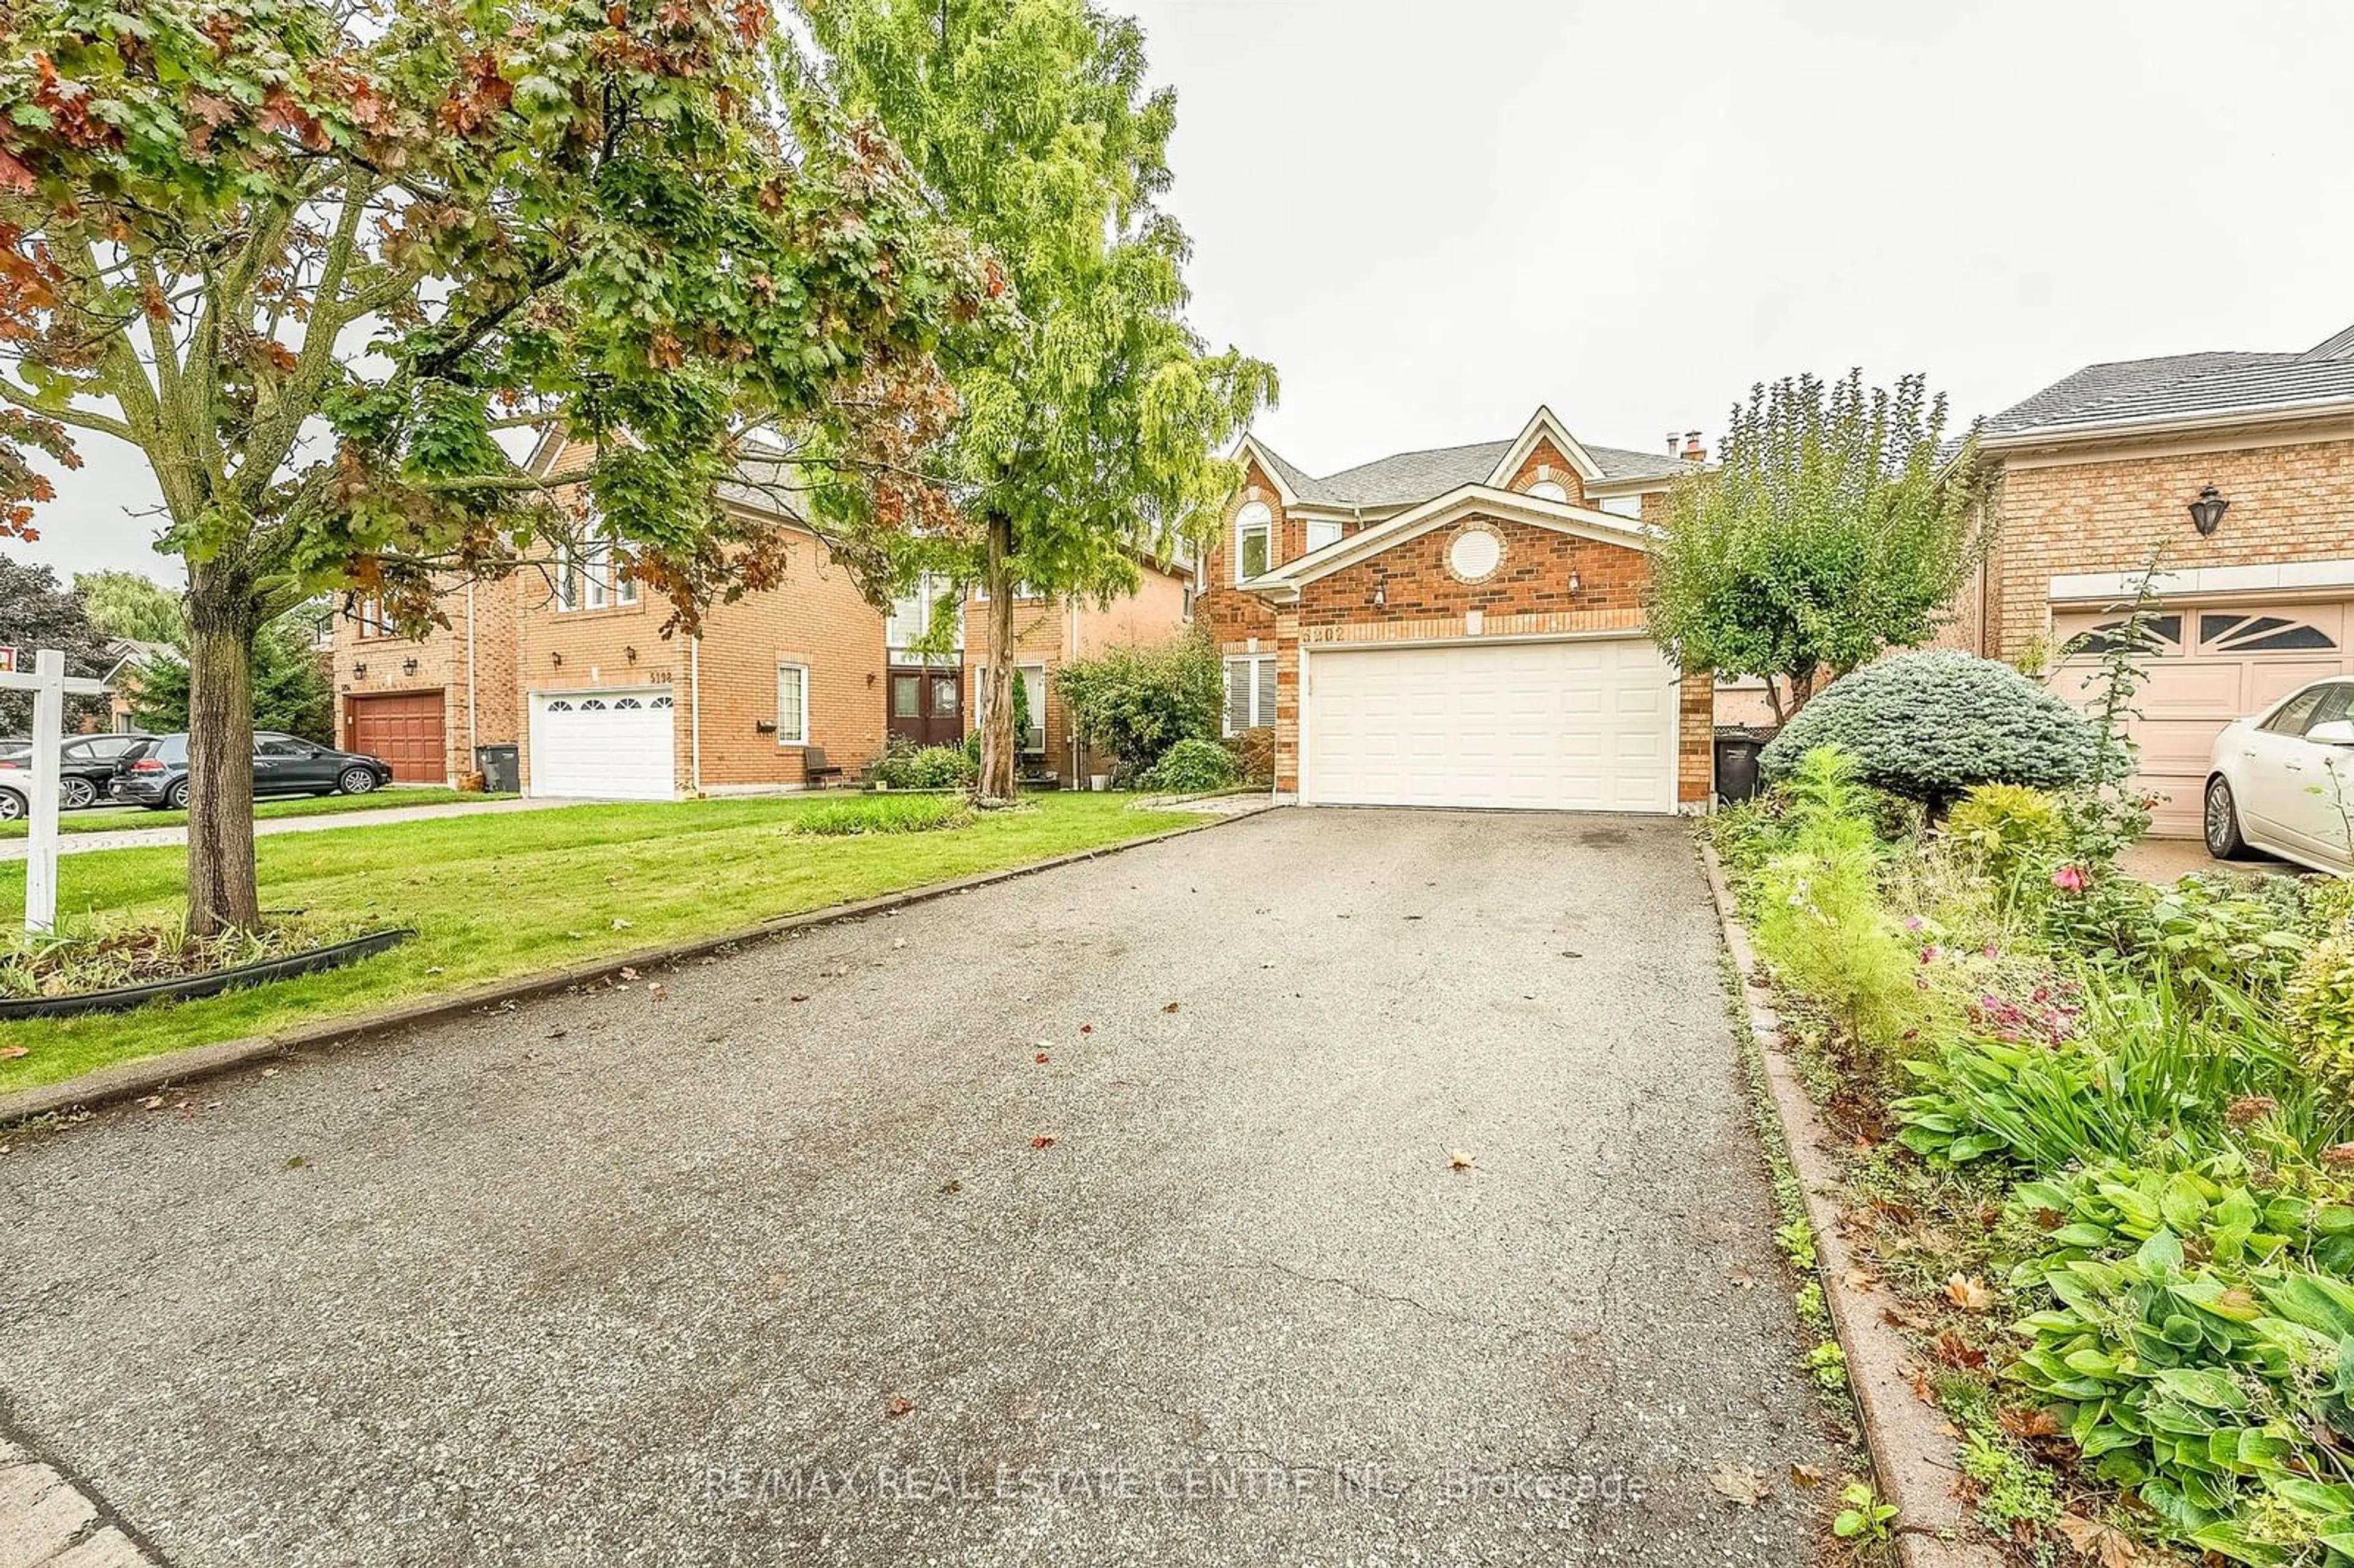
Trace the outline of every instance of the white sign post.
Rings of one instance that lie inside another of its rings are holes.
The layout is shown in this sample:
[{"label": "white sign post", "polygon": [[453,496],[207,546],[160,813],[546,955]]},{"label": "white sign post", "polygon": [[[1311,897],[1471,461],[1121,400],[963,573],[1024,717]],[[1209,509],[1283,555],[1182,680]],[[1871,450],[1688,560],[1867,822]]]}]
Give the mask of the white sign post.
[{"label": "white sign post", "polygon": [[108,689],[101,681],[64,675],[64,653],[56,650],[38,650],[32,674],[12,668],[0,672],[0,690],[31,690],[34,694],[32,783],[26,886],[25,927],[29,934],[48,934],[54,930],[58,852],[59,770],[64,695],[100,695]]}]

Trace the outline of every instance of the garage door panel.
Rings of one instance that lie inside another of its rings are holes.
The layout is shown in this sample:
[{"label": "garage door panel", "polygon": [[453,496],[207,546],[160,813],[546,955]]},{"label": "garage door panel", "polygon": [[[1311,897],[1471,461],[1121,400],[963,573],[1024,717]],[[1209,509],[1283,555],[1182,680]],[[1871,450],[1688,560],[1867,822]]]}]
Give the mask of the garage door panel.
[{"label": "garage door panel", "polygon": [[1657,811],[1673,810],[1675,675],[1650,643],[1637,638],[1550,643],[1502,643],[1310,652],[1303,795],[1310,802]]},{"label": "garage door panel", "polygon": [[675,797],[674,702],[667,690],[629,691],[593,690],[582,692],[536,693],[532,695],[530,792],[535,795],[626,800],[667,800]]},{"label": "garage door panel", "polygon": [[449,762],[445,747],[444,693],[439,690],[351,696],[346,699],[346,748],[383,758],[392,768],[396,782],[440,784],[447,781]]},{"label": "garage door panel", "polygon": [[[2354,670],[2343,642],[2349,610],[2343,600],[2286,605],[2204,604],[2168,612],[2167,623],[2180,632],[2147,661],[2130,733],[2140,749],[2136,785],[2159,797],[2153,814],[2157,833],[2195,838],[2200,831],[2200,808],[2212,741],[2225,724],[2264,709],[2290,692],[2314,680]],[[2052,690],[2080,708],[2091,712],[2099,701],[2100,671],[2095,661],[2079,658],[2053,674]],[[2055,615],[2054,636],[2060,643],[2116,624],[2122,617],[2113,612]]]}]

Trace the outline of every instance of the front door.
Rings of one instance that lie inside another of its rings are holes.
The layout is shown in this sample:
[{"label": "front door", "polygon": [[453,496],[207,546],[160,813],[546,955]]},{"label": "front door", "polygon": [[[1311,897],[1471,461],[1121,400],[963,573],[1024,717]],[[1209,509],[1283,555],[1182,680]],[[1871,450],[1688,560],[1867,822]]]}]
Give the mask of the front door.
[{"label": "front door", "polygon": [[894,666],[889,669],[886,698],[889,734],[920,747],[958,745],[963,736],[962,702],[963,674],[960,666]]}]

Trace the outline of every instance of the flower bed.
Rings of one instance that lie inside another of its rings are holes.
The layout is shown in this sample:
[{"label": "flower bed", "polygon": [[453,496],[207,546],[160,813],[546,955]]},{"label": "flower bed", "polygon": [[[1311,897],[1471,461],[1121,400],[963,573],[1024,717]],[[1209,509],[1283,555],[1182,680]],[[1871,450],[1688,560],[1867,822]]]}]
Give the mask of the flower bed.
[{"label": "flower bed", "polygon": [[2118,872],[2115,857],[2147,824],[2143,804],[2109,793],[1979,786],[1939,825],[1861,783],[1838,752],[1813,751],[1768,798],[1715,818],[1712,827],[1815,1096],[1848,1143],[1842,1228],[1903,1306],[1894,1317],[1917,1347],[1915,1391],[1947,1412],[1976,1518],[2020,1563],[2201,1561],[2292,1565],[2354,1564],[2354,895],[2327,880],[2201,874],[2158,890]]}]

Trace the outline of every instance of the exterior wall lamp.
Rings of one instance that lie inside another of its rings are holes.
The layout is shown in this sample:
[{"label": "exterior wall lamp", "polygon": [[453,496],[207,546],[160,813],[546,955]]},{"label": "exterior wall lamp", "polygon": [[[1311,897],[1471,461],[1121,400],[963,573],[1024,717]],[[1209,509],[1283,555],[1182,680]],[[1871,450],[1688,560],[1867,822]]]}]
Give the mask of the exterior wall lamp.
[{"label": "exterior wall lamp", "polygon": [[2197,532],[2202,536],[2212,535],[2217,530],[2224,514],[2231,503],[2211,483],[2202,489],[2198,498],[2190,503],[2188,508]]},{"label": "exterior wall lamp", "polygon": [[365,679],[368,667],[365,662],[355,662],[352,668],[352,673],[355,680]]},{"label": "exterior wall lamp", "polygon": [[404,659],[402,669],[404,675],[414,676],[417,673],[419,666],[419,662],[415,658]]}]

